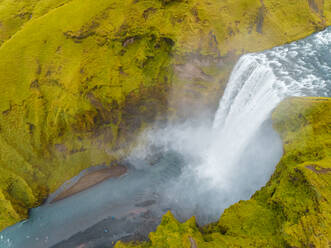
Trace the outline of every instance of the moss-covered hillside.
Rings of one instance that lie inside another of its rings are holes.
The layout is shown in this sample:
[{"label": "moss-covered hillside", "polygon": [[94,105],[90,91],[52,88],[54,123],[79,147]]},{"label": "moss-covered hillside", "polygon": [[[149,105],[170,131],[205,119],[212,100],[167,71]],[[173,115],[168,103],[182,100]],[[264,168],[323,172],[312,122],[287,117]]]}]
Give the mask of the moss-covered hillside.
[{"label": "moss-covered hillside", "polygon": [[115,248],[134,247],[148,248],[152,247],[159,248],[186,248],[265,247],[306,247],[325,248],[330,246],[331,238],[331,108],[331,99],[323,98],[293,98],[285,101],[277,108],[273,115],[274,126],[281,135],[284,146],[284,155],[270,181],[248,201],[241,201],[225,211],[218,223],[214,223],[198,229],[194,217],[185,223],[179,223],[169,212],[164,216],[161,224],[154,233],[150,233],[150,242],[135,245],[118,243]]},{"label": "moss-covered hillside", "polygon": [[[0,230],[26,217],[28,208],[39,205],[47,195],[81,170],[93,165],[111,164],[125,154],[128,146],[138,132],[156,120],[162,120],[166,117],[185,117],[196,112],[202,112],[204,106],[212,110],[221,96],[227,77],[238,55],[247,52],[265,49],[304,37],[331,24],[331,2],[319,0],[228,0],[224,1],[206,0],[24,0],[0,0],[0,198]],[[191,106],[192,111],[181,111],[182,105]]]}]

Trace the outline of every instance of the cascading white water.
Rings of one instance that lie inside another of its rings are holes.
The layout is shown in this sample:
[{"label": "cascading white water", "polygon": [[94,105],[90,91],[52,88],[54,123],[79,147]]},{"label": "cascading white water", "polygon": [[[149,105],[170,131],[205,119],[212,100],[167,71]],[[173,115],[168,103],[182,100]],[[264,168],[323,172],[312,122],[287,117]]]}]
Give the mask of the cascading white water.
[{"label": "cascading white water", "polygon": [[[230,183],[221,178],[212,176],[219,173],[224,174],[223,163],[227,167],[234,168],[238,162],[248,143],[256,133],[264,121],[268,119],[272,110],[281,100],[277,90],[271,86],[277,81],[272,71],[268,66],[258,62],[256,57],[260,55],[249,54],[242,57],[234,69],[223,97],[219,105],[213,125],[213,134],[214,138],[206,155],[206,164],[208,168],[206,171],[204,164],[201,173],[213,179],[214,183],[223,184]],[[227,170],[228,173],[232,173],[232,170]],[[225,178],[231,179],[227,175]]]},{"label": "cascading white water", "polygon": [[330,56],[331,42],[331,34],[330,29],[300,41],[260,53],[250,54],[243,56],[236,65],[232,73],[224,95],[220,102],[213,125],[215,135],[216,139],[212,141],[212,143],[207,154],[207,160],[208,170],[202,170],[215,181],[219,181],[218,178],[214,178],[215,172],[223,173],[220,164],[225,163],[230,167],[237,163],[239,158],[238,154],[241,154],[264,121],[268,119],[272,111],[285,97],[292,96],[331,96],[331,60]]},{"label": "cascading white water", "polygon": [[[280,101],[289,96],[331,96],[331,28],[302,40],[263,52],[245,55],[239,60],[232,73],[224,95],[220,102],[213,124],[187,122],[179,126],[172,126],[147,132],[144,137],[150,146],[146,147],[146,141],[132,153],[129,160],[138,170],[130,170],[126,176],[115,180],[111,180],[53,205],[45,205],[31,211],[30,219],[9,228],[0,233],[0,248],[40,248],[51,247],[63,240],[100,222],[104,219],[115,216],[117,222],[109,222],[114,225],[105,241],[107,245],[127,235],[140,227],[148,214],[139,216],[139,212],[150,214],[153,221],[158,220],[167,209],[171,209],[179,218],[184,220],[195,214],[202,224],[216,220],[225,208],[239,200],[246,199],[267,182],[282,154],[282,144],[277,134],[273,131],[270,118],[271,113]],[[163,158],[157,160],[153,166],[146,165],[146,158],[155,155],[155,147]],[[72,243],[63,244],[56,247],[73,247]],[[176,159],[174,152],[182,159]],[[102,238],[97,245],[102,245]],[[95,247],[91,242],[88,247]]]}]

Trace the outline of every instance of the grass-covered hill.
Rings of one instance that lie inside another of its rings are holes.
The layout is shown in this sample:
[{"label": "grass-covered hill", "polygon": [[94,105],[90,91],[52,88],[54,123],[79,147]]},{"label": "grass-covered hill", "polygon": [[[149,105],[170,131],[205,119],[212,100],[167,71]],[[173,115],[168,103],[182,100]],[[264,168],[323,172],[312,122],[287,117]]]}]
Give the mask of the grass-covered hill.
[{"label": "grass-covered hill", "polygon": [[138,247],[143,248],[206,248],[249,247],[254,248],[261,247],[277,247],[281,248],[288,247],[304,248],[308,247],[325,248],[330,246],[331,234],[331,104],[331,98],[292,98],[282,102],[273,114],[273,120],[274,126],[281,136],[284,144],[284,155],[278,165],[272,177],[265,187],[255,193],[249,201],[241,201],[226,210],[218,222],[199,228],[193,218],[184,223],[178,222],[170,212],[166,214],[156,232],[150,234],[150,241],[139,244],[131,244],[117,243],[116,248]]},{"label": "grass-covered hill", "polygon": [[[320,0],[221,0],[53,0],[0,0],[0,178],[0,230],[27,217],[28,209],[42,203],[43,199],[65,181],[89,166],[113,163],[126,153],[136,134],[152,122],[167,118],[184,118],[196,112],[202,112],[205,106],[212,111],[221,95],[228,75],[238,56],[243,53],[265,49],[301,38],[324,28],[331,23],[331,2]],[[181,111],[181,106],[191,106],[191,111]]]}]

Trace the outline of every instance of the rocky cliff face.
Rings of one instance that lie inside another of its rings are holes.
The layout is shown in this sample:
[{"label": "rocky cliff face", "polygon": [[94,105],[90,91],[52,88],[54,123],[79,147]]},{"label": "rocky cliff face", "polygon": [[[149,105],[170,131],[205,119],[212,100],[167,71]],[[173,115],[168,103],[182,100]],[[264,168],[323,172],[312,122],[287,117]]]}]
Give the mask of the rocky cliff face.
[{"label": "rocky cliff face", "polygon": [[153,122],[176,118],[183,118],[204,112],[211,111],[215,108],[236,58],[243,53],[265,49],[301,38],[330,25],[331,15],[331,1],[307,0],[288,1],[282,0],[238,0],[234,1],[190,0],[185,1],[155,0],[124,1],[112,0],[86,1],[76,0],[20,0],[0,0],[0,200],[0,230],[26,217],[28,209],[41,204],[47,195],[81,170],[93,165],[113,163],[126,154],[137,133]]},{"label": "rocky cliff face", "polygon": [[284,155],[278,165],[272,177],[265,187],[255,193],[249,201],[241,201],[226,210],[218,222],[199,228],[193,218],[184,223],[179,223],[171,213],[166,214],[156,232],[150,234],[150,241],[139,245],[118,243],[116,248],[133,247],[161,247],[173,248],[184,247],[189,248],[197,247],[201,248],[222,247],[329,247],[331,237],[331,210],[331,205],[329,200],[331,196],[331,150],[330,146],[331,136],[331,100],[327,98],[291,98],[280,104],[273,114],[273,121],[275,129],[280,133],[284,146]]}]

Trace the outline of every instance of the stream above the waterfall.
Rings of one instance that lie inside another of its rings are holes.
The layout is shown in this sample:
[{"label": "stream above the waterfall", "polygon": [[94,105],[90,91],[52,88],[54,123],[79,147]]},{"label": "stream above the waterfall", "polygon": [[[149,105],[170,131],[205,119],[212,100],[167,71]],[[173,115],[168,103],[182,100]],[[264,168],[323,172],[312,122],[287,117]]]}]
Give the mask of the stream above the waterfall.
[{"label": "stream above the waterfall", "polygon": [[0,247],[13,248],[78,247],[82,248],[97,247],[112,247],[117,240],[145,240],[149,232],[154,230],[159,223],[163,214],[171,210],[178,219],[183,221],[195,215],[201,225],[217,220],[225,209],[236,202],[248,199],[268,181],[282,155],[282,143],[278,135],[272,128],[271,113],[280,102],[287,97],[296,96],[316,96],[331,97],[331,27],[305,39],[258,53],[247,54],[241,57],[232,72],[226,89],[212,123],[204,123],[203,120],[158,128],[154,127],[140,136],[141,144],[136,147],[127,159],[128,172],[119,178],[113,178],[77,194],[52,204],[47,203],[31,211],[29,219],[8,228],[0,233]]}]

